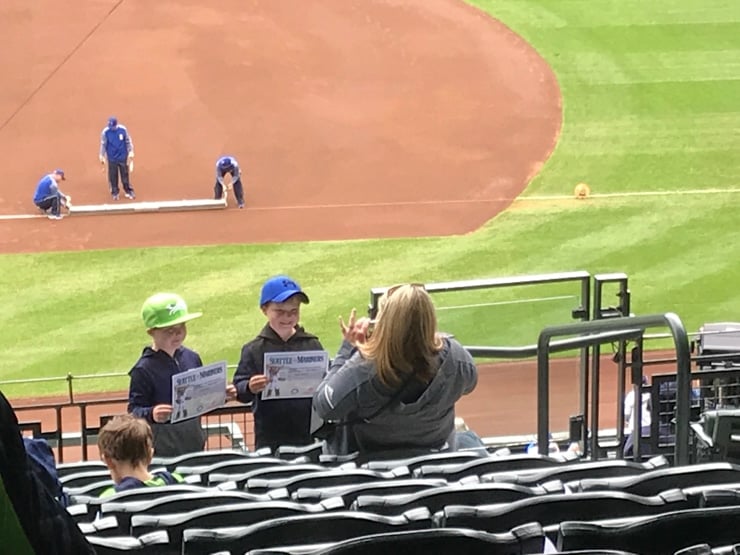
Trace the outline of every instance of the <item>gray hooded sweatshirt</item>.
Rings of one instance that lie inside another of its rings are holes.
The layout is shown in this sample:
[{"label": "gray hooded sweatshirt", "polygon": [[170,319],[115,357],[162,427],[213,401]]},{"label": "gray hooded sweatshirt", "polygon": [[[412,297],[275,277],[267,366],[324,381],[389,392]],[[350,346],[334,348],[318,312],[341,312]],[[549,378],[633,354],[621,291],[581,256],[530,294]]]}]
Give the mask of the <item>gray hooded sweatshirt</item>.
[{"label": "gray hooded sweatshirt", "polygon": [[[454,432],[454,404],[461,396],[469,393],[475,388],[477,381],[477,370],[471,355],[454,339],[445,337],[443,348],[438,357],[439,366],[435,376],[426,387],[414,380],[403,388],[409,389],[413,400],[408,399],[406,391],[398,396],[398,388],[389,388],[380,382],[373,362],[367,360],[348,343],[343,343],[327,374],[314,394],[313,403],[314,410],[323,420],[356,422],[353,427],[358,443],[367,451],[391,451],[395,449],[432,449],[455,448],[447,443]],[[369,422],[361,421],[376,414]]]}]

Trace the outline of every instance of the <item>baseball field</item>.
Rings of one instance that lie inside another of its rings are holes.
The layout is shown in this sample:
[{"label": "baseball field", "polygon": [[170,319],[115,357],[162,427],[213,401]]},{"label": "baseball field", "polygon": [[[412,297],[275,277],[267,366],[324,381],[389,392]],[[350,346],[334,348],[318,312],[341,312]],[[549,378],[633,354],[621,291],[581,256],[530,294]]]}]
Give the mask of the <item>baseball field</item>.
[{"label": "baseball field", "polygon": [[[260,284],[270,275],[286,272],[299,281],[311,298],[302,319],[332,353],[339,344],[336,316],[367,305],[370,287],[409,281],[432,282],[575,270],[628,273],[635,313],[676,312],[691,332],[705,322],[740,320],[740,225],[735,206],[740,197],[740,4],[733,0],[526,0],[406,0],[321,0],[296,11],[291,1],[227,2],[231,18],[201,2],[85,1],[69,5],[11,0],[0,5],[0,29],[15,47],[0,50],[0,64],[12,77],[0,93],[0,215],[0,299],[5,321],[0,339],[3,389],[11,398],[63,392],[65,382],[7,383],[30,378],[126,372],[147,340],[138,312],[145,297],[159,290],[175,290],[205,316],[190,325],[188,343],[209,360],[237,362],[241,345],[264,325],[257,303]],[[247,209],[212,212],[70,217],[59,222],[21,217],[34,212],[30,200],[36,180],[56,166],[66,170],[65,190],[79,203],[107,202],[108,192],[96,160],[99,131],[112,113],[130,129],[138,154],[134,185],[141,200],[210,198],[215,160],[224,152],[237,156],[245,172]],[[438,296],[441,325],[469,345],[533,344],[542,325],[568,322],[575,292],[561,286]],[[89,391],[124,390],[128,380],[123,376],[85,382]],[[586,201],[572,198],[578,182],[588,182],[593,193]],[[60,26],[56,43],[38,39]]]}]

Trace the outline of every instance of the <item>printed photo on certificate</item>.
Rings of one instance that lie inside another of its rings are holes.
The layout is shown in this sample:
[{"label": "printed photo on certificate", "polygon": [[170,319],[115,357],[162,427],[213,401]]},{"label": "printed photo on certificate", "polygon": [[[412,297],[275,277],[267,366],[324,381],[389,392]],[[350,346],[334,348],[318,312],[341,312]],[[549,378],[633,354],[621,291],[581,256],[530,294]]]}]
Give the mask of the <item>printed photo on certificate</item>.
[{"label": "printed photo on certificate", "polygon": [[328,368],[329,356],[326,351],[301,351],[297,352],[264,353],[264,374],[268,380],[267,385],[262,393],[261,400],[300,398],[312,397],[316,389],[322,380]]},{"label": "printed photo on certificate", "polygon": [[170,421],[174,423],[199,416],[224,405],[226,401],[227,365],[226,361],[222,361],[175,374],[172,378],[172,402],[173,410]]}]

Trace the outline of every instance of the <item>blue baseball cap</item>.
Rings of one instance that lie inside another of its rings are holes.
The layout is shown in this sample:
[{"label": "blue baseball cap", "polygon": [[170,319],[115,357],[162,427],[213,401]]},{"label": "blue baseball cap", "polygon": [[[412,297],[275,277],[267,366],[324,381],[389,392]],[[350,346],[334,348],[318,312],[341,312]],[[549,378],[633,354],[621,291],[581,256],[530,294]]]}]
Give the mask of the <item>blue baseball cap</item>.
[{"label": "blue baseball cap", "polygon": [[274,302],[278,303],[283,302],[296,295],[299,295],[301,302],[308,304],[310,299],[307,296],[301,289],[297,282],[285,275],[278,275],[267,280],[262,287],[260,299],[260,307],[270,302]]},{"label": "blue baseball cap", "polygon": [[65,172],[61,169],[55,169],[54,172],[55,174],[60,175],[62,180],[66,180],[65,176]]},{"label": "blue baseball cap", "polygon": [[220,159],[219,166],[222,168],[228,168],[233,166],[233,162],[232,158],[227,156]]},{"label": "blue baseball cap", "polygon": [[118,122],[117,118],[113,116],[111,116],[108,120],[108,125],[109,127],[113,127],[117,126]]}]

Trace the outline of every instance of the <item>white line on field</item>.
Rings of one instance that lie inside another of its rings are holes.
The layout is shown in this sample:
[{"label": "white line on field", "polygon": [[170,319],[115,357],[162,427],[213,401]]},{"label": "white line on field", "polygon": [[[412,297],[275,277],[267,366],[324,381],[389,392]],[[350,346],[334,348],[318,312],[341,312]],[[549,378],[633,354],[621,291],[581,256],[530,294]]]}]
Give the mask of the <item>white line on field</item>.
[{"label": "white line on field", "polygon": [[519,304],[541,302],[545,302],[557,300],[562,300],[576,298],[576,295],[563,295],[561,296],[555,296],[514,300],[472,304],[459,305],[455,306],[436,307],[436,310],[449,310],[467,308],[472,308],[492,306]]},{"label": "white line on field", "polygon": [[[540,201],[575,199],[571,193],[570,195],[540,195],[524,196],[513,198],[502,197],[490,198],[460,199],[423,200],[389,202],[332,204],[298,205],[289,205],[260,207],[256,206],[248,207],[248,211],[252,212],[263,211],[277,211],[305,209],[338,209],[361,208],[388,208],[410,206],[418,206],[457,205],[488,203]],[[617,193],[591,193],[588,198],[614,198],[656,196],[683,195],[731,194],[740,193],[740,188],[710,188],[708,189],[678,190],[648,191],[636,191]],[[0,216],[0,221],[5,221],[41,218],[46,216],[37,214],[8,214]]]},{"label": "white line on field", "polygon": [[[740,193],[740,188],[710,188],[706,189],[673,190],[653,191],[633,191],[617,193],[591,193],[588,198],[610,198],[633,197],[678,195],[696,195],[719,194],[731,194]],[[522,196],[515,199],[515,201],[545,200],[554,200],[573,199],[574,195],[544,195]]]}]

